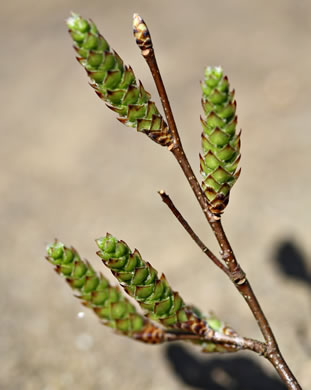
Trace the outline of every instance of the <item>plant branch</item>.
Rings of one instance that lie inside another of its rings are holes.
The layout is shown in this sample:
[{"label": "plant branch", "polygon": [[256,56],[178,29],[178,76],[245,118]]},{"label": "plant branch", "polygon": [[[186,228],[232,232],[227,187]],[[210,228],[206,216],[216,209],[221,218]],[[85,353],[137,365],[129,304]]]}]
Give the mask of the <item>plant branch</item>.
[{"label": "plant branch", "polygon": [[198,246],[213,262],[213,263],[230,277],[230,272],[212,252],[205,245],[196,234],[185,219],[176,207],[171,199],[168,194],[167,194],[162,190],[158,192],[162,199],[162,200],[169,208],[190,236]]},{"label": "plant branch", "polygon": [[222,346],[223,349],[229,352],[237,352],[241,350],[249,350],[264,356],[267,354],[267,348],[266,344],[253,339],[241,337],[237,335],[227,335],[220,332],[211,331],[203,335],[171,329],[163,329],[149,325],[141,332],[134,333],[132,337],[137,340],[152,344],[158,344],[175,341],[191,341],[200,344],[207,342]]},{"label": "plant branch", "polygon": [[222,251],[222,257],[230,272],[230,277],[236,287],[243,296],[254,316],[263,335],[269,349],[268,359],[273,365],[286,385],[291,390],[297,390],[302,389],[287,365],[279,350],[276,340],[267,320],[249,283],[243,270],[237,261],[228,239],[222,227],[220,215],[212,214],[208,207],[208,201],[190,165],[183,149],[169,101],[157,63],[149,30],[146,25],[139,15],[134,14],[134,36],[143,56],[148,64],[157,88],[167,121],[173,137],[173,144],[169,146],[169,150],[173,153],[184,173],[200,205],[203,212],[213,231]]},{"label": "plant branch", "polygon": [[[243,350],[250,350],[259,354],[260,355],[265,355],[267,352],[267,345],[259,341],[253,339],[230,335],[225,335],[219,332],[215,332],[211,336],[203,338],[197,335],[190,333],[185,333],[177,332],[173,331],[166,331],[164,336],[164,340],[167,341],[192,340],[190,341],[208,341],[217,344],[225,345],[233,347],[236,351]],[[231,348],[230,351],[234,351]]]}]

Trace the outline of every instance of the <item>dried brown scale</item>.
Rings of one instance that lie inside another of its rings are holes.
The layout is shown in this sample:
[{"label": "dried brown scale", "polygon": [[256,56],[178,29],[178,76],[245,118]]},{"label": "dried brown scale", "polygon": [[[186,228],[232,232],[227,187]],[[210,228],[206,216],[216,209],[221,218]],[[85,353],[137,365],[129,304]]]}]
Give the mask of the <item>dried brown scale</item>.
[{"label": "dried brown scale", "polygon": [[152,325],[149,325],[145,327],[143,331],[134,334],[133,337],[134,338],[145,343],[150,344],[158,344],[162,343],[167,340],[166,339],[166,334],[164,330],[160,328],[156,327]]}]

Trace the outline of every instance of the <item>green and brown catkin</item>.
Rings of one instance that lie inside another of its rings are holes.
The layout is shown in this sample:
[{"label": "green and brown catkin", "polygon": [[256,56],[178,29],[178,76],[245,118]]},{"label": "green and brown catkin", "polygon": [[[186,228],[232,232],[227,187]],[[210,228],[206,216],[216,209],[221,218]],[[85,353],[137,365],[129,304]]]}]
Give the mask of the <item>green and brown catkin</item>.
[{"label": "green and brown catkin", "polygon": [[119,115],[118,119],[125,125],[136,128],[138,131],[146,133],[151,139],[163,146],[170,146],[172,143],[172,137],[168,127],[158,110],[154,102],[150,100],[151,96],[137,80],[131,67],[125,66],[122,60],[116,52],[112,50],[107,42],[99,32],[96,26],[92,21],[84,19],[77,14],[73,14],[67,21],[68,28],[74,43],[74,48],[78,54],[77,58],[80,63],[85,69],[92,82],[91,86],[94,88],[98,96],[106,102],[107,106]]},{"label": "green and brown catkin", "polygon": [[[132,253],[126,242],[118,240],[110,234],[108,232],[105,237],[99,238],[96,242],[100,250],[97,253],[102,259],[105,265],[109,268],[128,294],[137,301],[147,314],[147,317],[153,320],[161,322],[166,328],[177,328],[184,331],[201,336],[202,339],[211,338],[216,332],[232,336],[235,332],[214,316],[207,318],[203,316],[198,310],[192,306],[186,305],[178,293],[173,291],[169,285],[164,275],[159,278],[156,270],[147,262],[143,260],[136,248]],[[233,350],[230,346],[217,344],[206,341],[199,341],[205,352],[220,352]]]},{"label": "green and brown catkin", "polygon": [[147,314],[150,319],[160,321],[165,327],[174,327],[179,324],[188,321],[188,318],[185,311],[185,304],[180,295],[172,290],[163,274],[159,278],[157,271],[152,267],[150,263],[144,261],[139,252],[135,249],[133,253],[124,241],[119,241],[109,233],[104,237],[97,239],[96,242],[100,250],[97,253],[102,259],[105,265],[109,268],[128,294],[137,301]]},{"label": "green and brown catkin", "polygon": [[203,154],[200,158],[200,165],[201,173],[204,179],[202,185],[204,191],[209,202],[209,208],[211,212],[218,215],[222,213],[229,201],[230,190],[236,181],[240,173],[237,169],[238,164],[240,160],[240,134],[236,133],[237,116],[236,115],[236,103],[234,100],[234,91],[230,89],[228,78],[224,76],[221,67],[208,67],[205,72],[205,78],[201,85],[203,93],[202,100],[202,104],[205,115],[205,119],[201,119],[203,129],[202,138],[202,144]]},{"label": "green and brown catkin", "polygon": [[[215,343],[206,339],[218,333],[229,335],[236,335],[236,333],[215,316],[205,317],[194,307],[185,306],[178,294],[172,291],[164,277],[158,279],[156,271],[147,263],[142,260],[138,252],[130,253],[129,249],[123,241],[119,241],[107,234],[106,238],[97,240],[103,250],[98,253],[106,264],[113,272],[128,293],[139,302],[148,314],[143,316],[137,312],[135,307],[130,303],[120,291],[118,287],[111,286],[106,278],[101,274],[97,274],[89,263],[81,258],[75,249],[65,247],[63,243],[56,241],[47,248],[47,260],[54,265],[56,273],[63,276],[72,289],[77,292],[77,297],[81,300],[83,305],[93,310],[104,324],[131,338],[150,344],[157,344],[173,340],[171,335],[150,321],[150,319],[158,320],[168,328],[177,328],[188,333],[200,335],[203,339],[192,342],[200,345],[203,352],[215,352],[236,351],[237,349],[225,344]],[[153,293],[147,297],[145,293],[141,294],[144,289],[153,288]],[[127,274],[131,273],[131,281]],[[148,275],[143,281],[143,275]],[[123,267],[119,266],[123,263]]]},{"label": "green and brown catkin", "polygon": [[83,261],[75,249],[65,247],[63,243],[56,241],[47,247],[47,260],[55,266],[56,272],[66,278],[67,283],[78,293],[78,297],[82,300],[83,305],[92,309],[104,324],[130,337],[149,343],[158,343],[163,342],[164,332],[141,315],[136,312],[136,308],[127,300],[121,292],[118,287],[112,287],[104,276],[96,273],[92,267],[87,261]]}]

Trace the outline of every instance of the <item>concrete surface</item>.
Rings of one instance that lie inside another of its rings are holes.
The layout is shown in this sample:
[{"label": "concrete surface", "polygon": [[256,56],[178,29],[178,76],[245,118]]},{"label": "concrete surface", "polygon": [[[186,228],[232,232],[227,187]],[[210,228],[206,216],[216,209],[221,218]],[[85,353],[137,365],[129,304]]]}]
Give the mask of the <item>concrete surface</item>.
[{"label": "concrete surface", "polygon": [[[242,147],[242,174],[232,193],[230,204],[224,216],[224,225],[237,255],[249,277],[275,332],[285,357],[305,389],[311,388],[310,219],[311,82],[310,69],[311,1],[301,0],[248,1],[244,0],[148,1],[50,1],[17,0],[1,4],[1,94],[0,191],[1,197],[0,328],[0,388],[6,390],[111,390],[120,388],[158,390],[171,389],[248,390],[281,388],[271,367],[262,359],[247,353],[225,356],[205,356],[187,345],[149,347],[118,336],[99,324],[94,314],[85,312],[84,318],[78,318],[77,313],[83,310],[66,285],[43,259],[46,244],[56,237],[75,247],[97,267],[107,273],[96,256],[94,239],[108,231],[135,247],[160,271],[164,272],[171,283],[188,302],[194,302],[205,311],[212,309],[242,334],[252,337],[261,337],[248,309],[229,282],[198,250],[159,199],[156,191],[164,187],[194,228],[214,251],[219,251],[181,172],[169,153],[133,130],[123,127],[90,89],[85,73],[76,63],[64,22],[71,9],[95,20],[107,39],[158,101],[150,74],[132,38],[131,23],[133,12],[140,12],[151,30],[159,62],[186,151],[197,174],[200,143],[200,80],[206,65],[222,65],[236,91],[238,104],[239,126],[243,128]],[[280,263],[287,272],[281,272]]]}]

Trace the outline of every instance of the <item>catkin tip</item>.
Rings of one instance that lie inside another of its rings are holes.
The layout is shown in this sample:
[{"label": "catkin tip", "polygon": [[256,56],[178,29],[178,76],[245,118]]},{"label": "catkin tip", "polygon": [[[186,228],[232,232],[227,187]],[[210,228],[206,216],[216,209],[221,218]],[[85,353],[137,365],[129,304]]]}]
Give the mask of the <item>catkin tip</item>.
[{"label": "catkin tip", "polygon": [[138,26],[142,21],[142,19],[138,13],[134,13],[133,16],[133,26],[134,28]]}]

